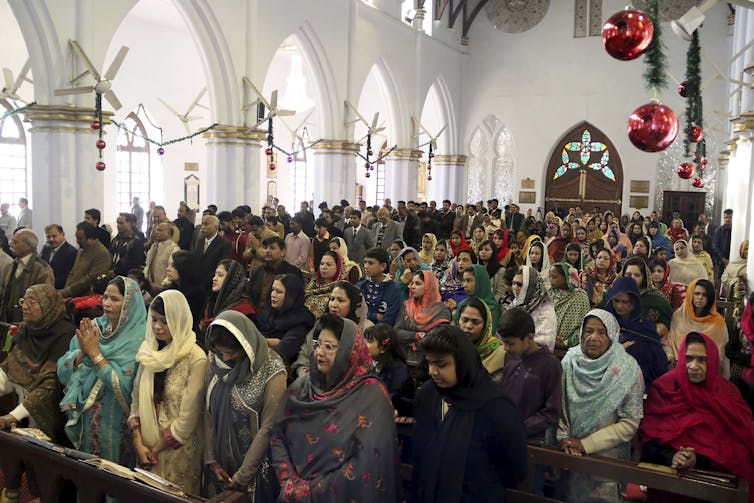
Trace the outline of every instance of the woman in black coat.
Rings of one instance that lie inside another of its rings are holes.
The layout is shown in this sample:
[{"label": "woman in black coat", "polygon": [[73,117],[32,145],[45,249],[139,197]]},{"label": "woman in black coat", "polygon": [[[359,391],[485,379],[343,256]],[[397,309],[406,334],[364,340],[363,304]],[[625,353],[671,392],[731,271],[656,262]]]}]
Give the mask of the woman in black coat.
[{"label": "woman in black coat", "polygon": [[204,339],[200,335],[199,324],[203,317],[206,301],[206,294],[202,285],[202,278],[200,270],[198,257],[192,252],[185,250],[181,250],[174,252],[166,270],[166,277],[170,282],[166,289],[175,289],[181,292],[187,300],[193,319],[193,330],[197,337],[197,343],[205,349]]}]

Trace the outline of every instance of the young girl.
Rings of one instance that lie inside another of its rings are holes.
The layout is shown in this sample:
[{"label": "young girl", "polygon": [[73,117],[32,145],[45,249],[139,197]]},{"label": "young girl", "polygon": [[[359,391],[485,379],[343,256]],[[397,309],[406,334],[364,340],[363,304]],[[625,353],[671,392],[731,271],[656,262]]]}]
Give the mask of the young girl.
[{"label": "young girl", "polygon": [[366,329],[364,333],[371,357],[374,363],[376,373],[385,385],[390,394],[393,405],[399,416],[406,417],[412,417],[412,404],[415,388],[409,377],[404,354],[398,342],[394,329],[388,325],[380,323]]}]

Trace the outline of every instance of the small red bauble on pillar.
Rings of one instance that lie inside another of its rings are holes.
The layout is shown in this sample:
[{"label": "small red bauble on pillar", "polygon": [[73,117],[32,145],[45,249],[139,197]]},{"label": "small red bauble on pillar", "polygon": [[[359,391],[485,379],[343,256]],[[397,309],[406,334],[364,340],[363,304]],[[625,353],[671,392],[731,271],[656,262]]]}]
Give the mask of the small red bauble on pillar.
[{"label": "small red bauble on pillar", "polygon": [[268,167],[270,171],[274,171],[276,168],[276,167],[275,163],[269,163]]},{"label": "small red bauble on pillar", "polygon": [[96,163],[96,169],[99,171],[103,171],[106,169],[106,165],[104,162],[100,161]]},{"label": "small red bauble on pillar", "polygon": [[688,95],[687,87],[687,83],[688,82],[684,81],[679,84],[677,89],[678,93],[681,97],[686,98]]},{"label": "small red bauble on pillar", "polygon": [[100,139],[96,141],[96,147],[101,150],[105,148],[106,147],[106,143],[104,140]]},{"label": "small red bauble on pillar", "polygon": [[99,130],[101,126],[101,124],[99,121],[95,120],[93,121],[91,121],[90,125],[91,129],[95,130]]},{"label": "small red bauble on pillar", "polygon": [[270,149],[269,147],[265,149],[265,155],[269,156],[272,155],[273,151],[271,147]]},{"label": "small red bauble on pillar", "polygon": [[625,61],[635,59],[643,54],[649,47],[653,39],[653,24],[649,17],[641,11],[630,9],[626,9],[615,14],[609,18],[603,26],[602,33],[602,40],[605,50],[614,58]]},{"label": "small red bauble on pillar", "polygon": [[658,152],[664,150],[674,142],[678,133],[679,125],[677,115],[667,106],[654,101],[638,107],[629,117],[627,131],[630,141],[638,148],[646,152]]},{"label": "small red bauble on pillar", "polygon": [[366,172],[365,175],[366,178],[368,178],[372,175],[368,172]]},{"label": "small red bauble on pillar", "polygon": [[692,186],[696,188],[703,188],[705,184],[702,178],[697,177],[692,180]]},{"label": "small red bauble on pillar", "polygon": [[701,140],[704,136],[704,132],[702,127],[697,125],[692,126],[691,137],[691,141],[693,142],[697,142]]},{"label": "small red bauble on pillar", "polygon": [[679,164],[676,170],[679,177],[683,179],[689,179],[693,175],[693,171],[694,167],[692,163],[688,162],[684,162]]}]

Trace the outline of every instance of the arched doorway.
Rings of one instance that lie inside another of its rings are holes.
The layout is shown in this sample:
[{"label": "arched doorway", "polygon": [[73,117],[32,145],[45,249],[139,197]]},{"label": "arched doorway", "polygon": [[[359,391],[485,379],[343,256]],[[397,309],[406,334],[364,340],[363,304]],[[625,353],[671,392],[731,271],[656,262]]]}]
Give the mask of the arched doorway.
[{"label": "arched doorway", "polygon": [[555,210],[560,207],[566,212],[568,207],[581,206],[585,212],[604,211],[610,210],[619,216],[621,210],[623,179],[622,164],[615,146],[603,132],[585,121],[577,125],[560,138],[551,155],[547,166],[545,196],[545,211]]}]

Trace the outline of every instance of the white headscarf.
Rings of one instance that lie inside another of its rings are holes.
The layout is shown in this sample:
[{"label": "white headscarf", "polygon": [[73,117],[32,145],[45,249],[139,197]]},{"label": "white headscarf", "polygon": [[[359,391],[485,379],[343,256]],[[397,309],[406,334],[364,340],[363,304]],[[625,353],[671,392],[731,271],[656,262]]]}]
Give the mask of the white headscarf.
[{"label": "white headscarf", "polygon": [[165,316],[173,340],[163,348],[158,351],[158,341],[153,331],[151,323],[147,323],[146,336],[136,355],[135,360],[140,363],[142,371],[139,383],[139,407],[142,435],[146,446],[154,446],[160,438],[160,434],[154,402],[154,375],[172,367],[178,361],[190,354],[196,342],[196,336],[192,329],[193,319],[187,300],[178,290],[166,290],[156,297],[163,300],[165,308]]}]

